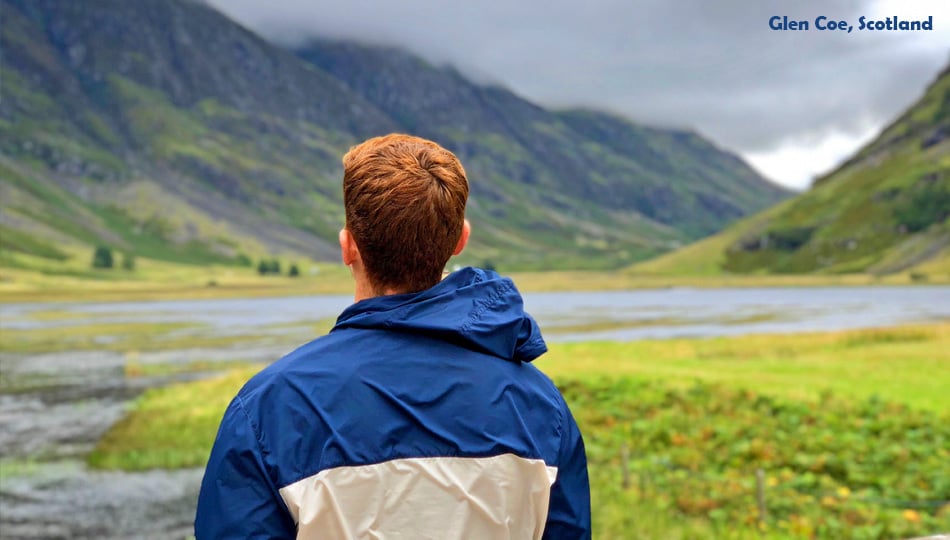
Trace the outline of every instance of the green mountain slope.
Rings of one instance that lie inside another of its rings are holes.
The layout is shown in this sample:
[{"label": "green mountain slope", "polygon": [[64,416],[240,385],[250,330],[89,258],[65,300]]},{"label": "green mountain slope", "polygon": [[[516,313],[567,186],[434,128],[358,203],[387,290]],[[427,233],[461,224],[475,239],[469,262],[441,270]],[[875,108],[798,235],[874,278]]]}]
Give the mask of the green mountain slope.
[{"label": "green mountain slope", "polygon": [[340,158],[348,147],[370,136],[401,130],[433,138],[460,154],[473,181],[470,217],[476,232],[465,262],[493,261],[511,268],[611,267],[642,259],[717,230],[729,222],[785,198],[787,193],[762,179],[735,156],[719,150],[695,134],[644,128],[605,114],[583,111],[549,112],[503,89],[474,85],[453,70],[434,67],[404,52],[319,41],[298,52],[276,47],[201,3],[179,0],[68,2],[53,0],[2,0],[0,83],[0,265],[18,266],[33,258],[56,261],[100,243],[155,259],[193,263],[246,261],[245,255],[276,253],[336,260],[335,236],[342,223]]},{"label": "green mountain slope", "polygon": [[[337,253],[330,239],[339,225],[340,196],[335,185],[340,153],[360,137],[396,128],[395,123],[333,78],[300,62],[203,5],[183,2],[4,2],[0,75],[0,163],[4,226],[29,236],[37,245],[108,243],[120,249],[163,259],[198,262],[233,259],[241,249],[295,251],[329,258]],[[22,241],[12,246],[5,233],[3,247],[24,249]]]},{"label": "green mountain slope", "polygon": [[[556,112],[545,110],[499,87],[473,85],[452,69],[433,67],[400,50],[368,47],[355,44],[316,41],[297,51],[300,56],[334,75],[411,131],[447,144],[472,169],[474,195],[488,203],[516,196],[525,201],[529,216],[533,209],[550,208],[532,228],[568,219],[589,218],[602,214],[619,219],[596,236],[612,245],[637,235],[648,250],[666,249],[661,241],[702,237],[749,213],[749,209],[776,202],[789,193],[765,181],[737,157],[718,149],[694,133],[643,127],[604,113],[578,110]],[[495,209],[495,215],[513,217],[524,212],[519,208]],[[664,233],[664,229],[674,229],[678,234]],[[508,234],[520,234],[516,227]]]},{"label": "green mountain slope", "polygon": [[818,180],[808,192],[740,222],[718,234],[675,252],[632,267],[635,272],[664,273],[832,273],[865,272],[885,274],[920,268],[950,274],[950,97],[950,68],[945,68],[921,99],[890,125],[873,141],[837,169]]}]

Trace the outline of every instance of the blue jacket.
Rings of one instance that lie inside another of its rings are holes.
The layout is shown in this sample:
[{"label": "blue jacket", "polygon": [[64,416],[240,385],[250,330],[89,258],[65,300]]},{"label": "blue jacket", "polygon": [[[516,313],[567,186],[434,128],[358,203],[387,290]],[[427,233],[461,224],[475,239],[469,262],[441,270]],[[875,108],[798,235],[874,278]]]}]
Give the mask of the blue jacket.
[{"label": "blue jacket", "polygon": [[196,539],[229,538],[590,538],[589,482],[583,441],[570,411],[553,383],[529,362],[547,351],[536,322],[523,311],[523,301],[511,280],[480,269],[467,268],[454,273],[432,288],[418,293],[378,297],[358,302],[345,310],[330,333],[303,346],[261,371],[242,388],[224,414],[201,487],[195,525]]}]

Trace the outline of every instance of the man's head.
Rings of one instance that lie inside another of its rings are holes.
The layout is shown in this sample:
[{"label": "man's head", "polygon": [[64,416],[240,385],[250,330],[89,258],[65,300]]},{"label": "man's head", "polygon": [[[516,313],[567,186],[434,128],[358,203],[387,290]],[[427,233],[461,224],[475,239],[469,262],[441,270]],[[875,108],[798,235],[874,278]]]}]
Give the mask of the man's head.
[{"label": "man's head", "polygon": [[343,185],[346,225],[340,236],[344,262],[365,273],[374,294],[417,292],[437,284],[449,258],[463,249],[468,237],[469,227],[463,216],[469,191],[465,170],[455,155],[431,141],[407,135],[392,134],[370,139],[354,147],[343,157],[344,173]]}]

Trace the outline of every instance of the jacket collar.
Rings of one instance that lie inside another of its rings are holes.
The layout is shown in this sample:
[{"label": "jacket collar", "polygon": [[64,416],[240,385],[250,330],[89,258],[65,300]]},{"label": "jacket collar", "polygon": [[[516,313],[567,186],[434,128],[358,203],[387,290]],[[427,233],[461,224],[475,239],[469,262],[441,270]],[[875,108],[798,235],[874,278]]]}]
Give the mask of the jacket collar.
[{"label": "jacket collar", "polygon": [[350,306],[339,317],[333,331],[349,328],[380,329],[418,334],[453,342],[470,349],[491,354],[508,360],[528,362],[546,352],[547,348],[536,321],[524,311],[522,297],[512,281],[491,271],[468,267],[452,273],[432,288],[416,293],[382,296],[364,300]]}]

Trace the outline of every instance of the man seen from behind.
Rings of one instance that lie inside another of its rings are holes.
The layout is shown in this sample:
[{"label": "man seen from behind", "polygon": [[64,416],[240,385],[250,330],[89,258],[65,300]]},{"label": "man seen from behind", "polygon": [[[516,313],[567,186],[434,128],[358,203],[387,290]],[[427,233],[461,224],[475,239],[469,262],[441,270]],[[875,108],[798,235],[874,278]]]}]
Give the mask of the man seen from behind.
[{"label": "man seen from behind", "polygon": [[465,171],[455,155],[432,142],[403,134],[368,139],[345,154],[343,183],[346,224],[339,237],[344,263],[350,267],[355,281],[355,303],[344,311],[329,334],[306,344],[263,370],[244,386],[225,412],[202,483],[195,526],[197,540],[228,538],[573,539],[590,537],[589,485],[583,440],[569,409],[551,381],[530,363],[547,349],[536,322],[523,311],[523,301],[511,280],[488,271],[468,267],[441,278],[446,262],[465,247],[471,230],[464,216],[469,189]]}]

